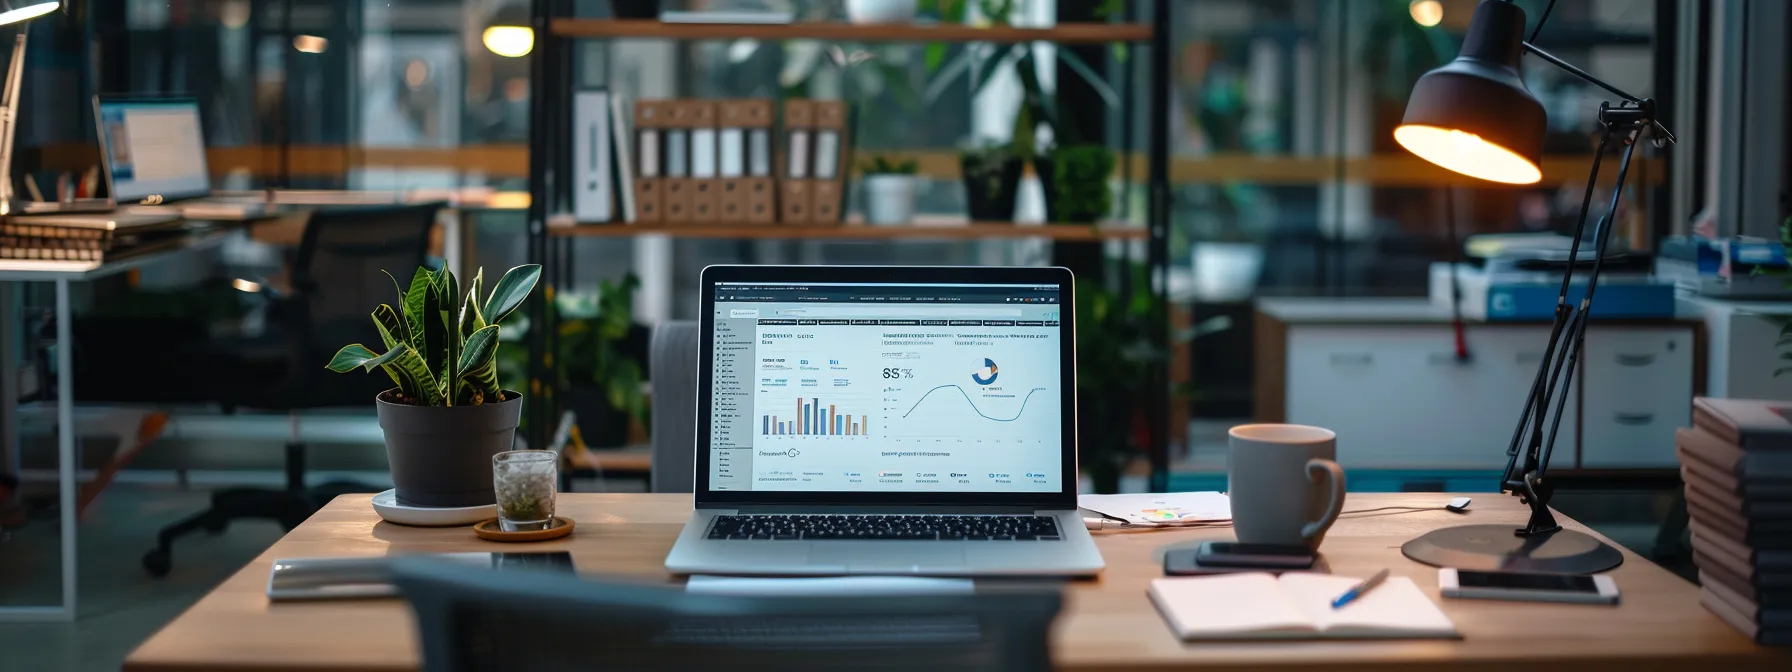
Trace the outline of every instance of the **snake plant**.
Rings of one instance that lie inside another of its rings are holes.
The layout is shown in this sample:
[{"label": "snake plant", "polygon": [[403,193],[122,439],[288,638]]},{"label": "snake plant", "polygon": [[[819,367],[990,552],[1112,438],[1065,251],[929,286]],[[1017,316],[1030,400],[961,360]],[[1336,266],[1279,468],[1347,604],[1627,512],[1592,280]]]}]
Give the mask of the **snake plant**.
[{"label": "snake plant", "polygon": [[478,301],[482,282],[482,269],[475,277],[457,312],[452,302],[460,296],[458,282],[450,271],[418,268],[408,288],[400,291],[402,313],[383,303],[371,315],[387,352],[378,355],[360,343],[347,345],[337,352],[326,367],[341,374],[360,368],[370,372],[377,366],[390,376],[397,386],[392,402],[420,406],[452,406],[504,401],[504,394],[498,382],[496,355],[499,342],[499,323],[525,301],[540,276],[541,266],[533,264],[515,267],[506,272],[482,304]]}]

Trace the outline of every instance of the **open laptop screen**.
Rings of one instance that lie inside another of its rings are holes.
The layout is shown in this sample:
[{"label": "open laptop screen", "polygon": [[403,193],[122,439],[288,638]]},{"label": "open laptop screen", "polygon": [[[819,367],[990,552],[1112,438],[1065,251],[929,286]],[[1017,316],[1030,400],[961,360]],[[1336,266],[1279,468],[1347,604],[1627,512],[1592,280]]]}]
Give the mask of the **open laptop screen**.
[{"label": "open laptop screen", "polygon": [[1061,493],[1064,488],[1064,393],[1064,349],[1070,348],[1060,319],[1066,292],[1058,286],[999,283],[720,283],[713,283],[713,339],[708,476],[709,491],[809,491],[813,493]]},{"label": "open laptop screen", "polygon": [[706,287],[713,297],[707,486],[713,492],[1057,493],[1064,491],[1065,419],[1065,352],[1072,345],[1060,325],[1067,293],[1056,284],[715,282]]},{"label": "open laptop screen", "polygon": [[137,203],[149,200],[158,202],[209,196],[210,185],[198,105],[193,99],[101,99],[97,103],[100,140],[113,197],[118,203]]}]

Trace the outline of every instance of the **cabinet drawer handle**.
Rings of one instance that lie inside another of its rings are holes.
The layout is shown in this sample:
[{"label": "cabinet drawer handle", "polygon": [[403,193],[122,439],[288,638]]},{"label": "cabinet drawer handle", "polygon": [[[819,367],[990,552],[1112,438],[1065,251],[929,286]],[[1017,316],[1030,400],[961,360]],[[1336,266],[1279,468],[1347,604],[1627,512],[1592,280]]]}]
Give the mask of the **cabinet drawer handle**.
[{"label": "cabinet drawer handle", "polygon": [[1334,365],[1367,365],[1373,363],[1373,356],[1369,353],[1334,353],[1329,356],[1330,363]]},{"label": "cabinet drawer handle", "polygon": [[1614,419],[1617,423],[1632,426],[1639,426],[1652,424],[1655,417],[1655,413],[1636,413],[1614,412]]},{"label": "cabinet drawer handle", "polygon": [[1638,367],[1647,366],[1655,362],[1656,356],[1652,354],[1618,354],[1613,358],[1618,365],[1629,367]]},{"label": "cabinet drawer handle", "polygon": [[1467,365],[1468,361],[1459,361],[1454,352],[1439,352],[1437,353],[1431,353],[1427,356],[1427,360],[1430,365],[1439,366],[1460,364]]}]

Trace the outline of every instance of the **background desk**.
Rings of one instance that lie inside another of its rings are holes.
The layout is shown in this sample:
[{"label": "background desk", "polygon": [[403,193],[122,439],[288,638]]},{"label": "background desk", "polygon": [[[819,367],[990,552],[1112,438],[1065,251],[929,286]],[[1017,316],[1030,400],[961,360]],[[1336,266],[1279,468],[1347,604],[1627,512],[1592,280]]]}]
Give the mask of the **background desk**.
[{"label": "background desk", "polygon": [[[1159,575],[1162,548],[1231,537],[1229,529],[1102,533],[1096,539],[1109,566],[1099,580],[1071,582],[1054,637],[1054,656],[1062,669],[1262,668],[1323,670],[1546,669],[1792,669],[1792,653],[1757,648],[1699,606],[1697,588],[1629,551],[1615,575],[1624,597],[1621,607],[1438,600],[1467,638],[1460,641],[1271,642],[1243,644],[1184,644],[1174,638],[1145,595],[1148,582]],[[689,495],[565,494],[559,500],[560,513],[579,521],[578,531],[567,539],[521,547],[477,540],[467,528],[407,528],[377,521],[366,494],[340,496],[131,653],[124,668],[133,671],[256,669],[307,670],[409,670],[418,666],[412,615],[399,600],[270,604],[264,593],[271,561],[281,558],[495,550],[570,551],[579,570],[651,581],[670,580],[661,564],[690,511]],[[1519,524],[1525,512],[1513,498],[1479,495],[1467,517],[1442,511],[1360,514],[1339,520],[1321,550],[1335,573],[1364,576],[1385,567],[1413,579],[1437,600],[1436,570],[1402,558],[1398,546],[1423,530],[1466,522]],[[1437,505],[1450,495],[1434,494],[1352,494],[1345,511],[1397,505]],[[1584,527],[1558,514],[1565,526],[1586,531]]]},{"label": "background desk", "polygon": [[[1525,398],[1548,345],[1549,323],[1469,323],[1465,331],[1471,361],[1457,362],[1449,312],[1421,299],[1260,299],[1254,325],[1256,344],[1256,421],[1319,425],[1339,432],[1338,461],[1348,468],[1407,469],[1500,469]],[[1645,470],[1676,478],[1675,428],[1690,425],[1691,398],[1703,388],[1703,332],[1697,320],[1596,321],[1589,327],[1585,349],[1551,459],[1551,475],[1564,476],[1577,469],[1591,473]]]},{"label": "background desk", "polygon": [[[23,260],[0,260],[0,282],[53,282],[55,286],[56,400],[58,468],[61,602],[57,607],[0,607],[0,620],[74,620],[77,615],[77,560],[75,444],[73,405],[72,322],[69,283],[87,282],[138,268],[148,263],[217,247],[227,235],[241,228],[240,222],[196,231],[170,246],[117,261],[91,262]],[[18,472],[18,419],[16,415],[16,363],[11,356],[0,356],[0,380],[7,381],[3,387],[12,398],[0,400],[0,425],[5,433],[3,452],[11,463],[6,466],[10,472]],[[20,221],[51,221],[75,218],[92,219],[126,218],[143,219],[143,215],[98,214],[19,217]],[[14,315],[10,293],[0,291],[0,316]],[[0,353],[12,353],[11,330],[0,328]]]}]

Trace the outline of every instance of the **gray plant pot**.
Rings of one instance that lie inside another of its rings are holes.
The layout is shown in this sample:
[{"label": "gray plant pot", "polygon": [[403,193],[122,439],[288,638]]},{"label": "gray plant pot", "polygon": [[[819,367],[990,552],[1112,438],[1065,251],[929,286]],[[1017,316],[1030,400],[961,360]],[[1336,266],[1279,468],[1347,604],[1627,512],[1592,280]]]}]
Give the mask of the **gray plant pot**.
[{"label": "gray plant pot", "polygon": [[387,403],[384,392],[376,400],[378,419],[384,435],[396,497],[400,504],[427,507],[464,507],[494,504],[492,456],[511,449],[522,406],[521,394],[506,390],[504,402],[452,407],[426,407]]}]

